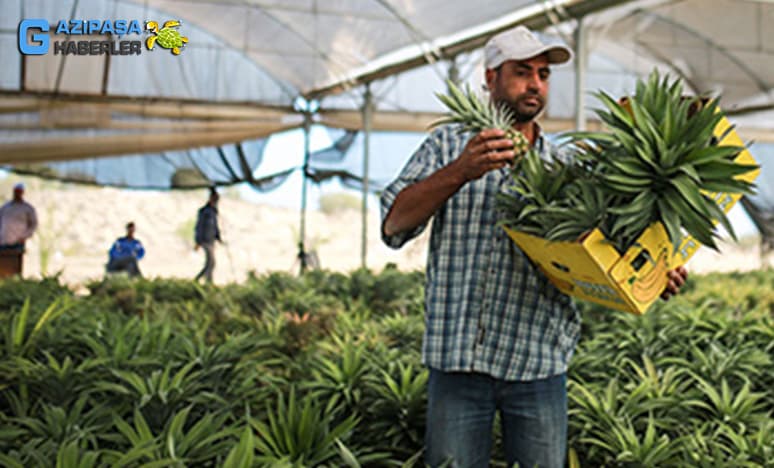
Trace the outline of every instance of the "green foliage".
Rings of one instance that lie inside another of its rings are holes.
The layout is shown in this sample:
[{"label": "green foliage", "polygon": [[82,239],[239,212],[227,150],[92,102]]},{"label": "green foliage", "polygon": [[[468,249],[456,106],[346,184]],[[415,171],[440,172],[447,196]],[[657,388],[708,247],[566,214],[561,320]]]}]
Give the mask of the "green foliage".
[{"label": "green foliage", "polygon": [[713,275],[691,279],[686,294],[641,316],[612,313],[597,306],[584,304],[584,335],[570,369],[570,442],[583,466],[766,466],[772,450],[760,446],[771,438],[765,434],[774,413],[774,400],[771,394],[774,347],[774,325],[768,303],[736,301],[758,287],[762,297],[766,297],[774,278],[773,271],[745,274]]},{"label": "green foliage", "polygon": [[634,96],[620,103],[603,93],[596,94],[606,109],[597,111],[597,115],[606,123],[611,134],[588,133],[575,136],[587,145],[583,155],[596,162],[596,172],[604,192],[613,197],[615,206],[606,225],[610,237],[623,252],[647,226],[656,221],[663,223],[676,250],[682,239],[681,227],[703,244],[715,248],[715,232],[713,220],[720,222],[733,237],[734,233],[729,221],[711,193],[752,193],[752,184],[733,178],[753,170],[758,166],[738,164],[733,161],[744,148],[719,144],[712,132],[723,117],[716,100],[683,97],[681,81],[662,77],[654,70],[647,81],[638,81]]},{"label": "green foliage", "polygon": [[507,214],[500,223],[510,228],[551,240],[575,240],[595,227],[604,227],[603,222],[606,218],[606,211],[611,203],[611,197],[603,193],[584,167],[581,159],[570,164],[560,160],[544,161],[536,151],[530,151],[524,157],[518,167],[514,169],[514,178],[508,192],[498,194],[498,201]]},{"label": "green foliage", "polygon": [[513,181],[508,194],[501,194],[500,201],[508,216],[502,223],[513,229],[556,241],[574,241],[597,227],[620,253],[627,251],[650,225],[660,221],[677,251],[685,232],[704,245],[717,249],[715,223],[719,223],[734,237],[732,227],[714,194],[720,193],[752,194],[753,184],[737,178],[758,166],[738,163],[734,160],[744,148],[719,143],[725,135],[716,138],[713,132],[724,115],[719,109],[717,100],[683,97],[681,80],[671,81],[654,70],[647,81],[638,81],[634,95],[620,102],[601,91],[595,95],[604,106],[595,112],[607,127],[607,132],[582,132],[568,134],[573,151],[572,162],[545,161],[534,151],[529,152],[521,163],[512,169]]},{"label": "green foliage", "polygon": [[[364,269],[348,275],[316,271],[299,277],[278,273],[252,278],[242,285],[203,287],[184,281],[111,279],[90,284],[92,295],[76,296],[54,278],[37,282],[14,280],[0,282],[0,346],[0,465],[14,467],[101,466],[419,466],[423,448],[427,371],[420,364],[423,274],[386,269],[378,274]],[[634,316],[583,303],[584,335],[570,364],[569,389],[571,466],[661,466],[764,467],[774,456],[774,333],[772,288],[774,271],[692,277],[683,296],[655,307],[646,316]],[[504,466],[497,450],[492,465]]]},{"label": "green foliage", "polygon": [[47,277],[41,280],[33,280],[14,277],[0,281],[0,314],[4,314],[16,308],[21,307],[28,299],[32,307],[37,310],[47,307],[52,300],[62,295],[72,295],[72,292],[64,285],[60,283],[58,274],[51,277]]},{"label": "green foliage", "polygon": [[374,371],[373,365],[368,359],[368,350],[363,343],[358,343],[350,337],[339,339],[334,336],[332,343],[324,349],[327,353],[318,355],[313,358],[310,366],[313,379],[306,383],[306,387],[312,396],[321,401],[328,401],[328,411],[350,414],[364,411],[363,402],[366,377]]},{"label": "green foliage", "polygon": [[368,426],[368,432],[370,440],[378,440],[380,444],[384,444],[383,448],[394,447],[407,457],[422,447],[424,428],[424,420],[426,409],[426,389],[428,377],[428,370],[410,364],[396,363],[389,363],[386,370],[382,370],[372,378],[370,384],[376,396],[373,406],[369,410],[368,416],[371,422]]},{"label": "green foliage", "polygon": [[276,406],[267,408],[267,422],[252,419],[251,424],[257,434],[256,445],[259,455],[258,460],[269,465],[283,463],[289,466],[319,466],[330,461],[339,454],[337,443],[342,437],[346,437],[355,427],[358,421],[352,415],[334,426],[332,414],[319,405],[310,395],[301,401],[297,399],[295,390],[292,386],[286,402],[284,394],[278,394]]},{"label": "green foliage", "polygon": [[353,272],[350,278],[350,294],[353,299],[361,301],[372,310],[380,315],[396,310],[404,314],[421,314],[423,310],[422,292],[425,280],[424,276],[421,272],[402,273],[392,265],[388,265],[378,276],[367,270],[361,269]]}]

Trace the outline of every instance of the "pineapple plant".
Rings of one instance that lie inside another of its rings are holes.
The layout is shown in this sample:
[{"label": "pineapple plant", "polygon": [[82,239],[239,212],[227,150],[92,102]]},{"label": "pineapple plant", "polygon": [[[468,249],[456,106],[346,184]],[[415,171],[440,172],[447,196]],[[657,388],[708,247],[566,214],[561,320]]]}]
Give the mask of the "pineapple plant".
[{"label": "pineapple plant", "polygon": [[725,135],[717,138],[713,131],[723,117],[716,100],[684,97],[680,80],[671,80],[654,71],[646,81],[639,80],[633,97],[618,102],[603,92],[595,94],[605,107],[595,111],[608,128],[607,132],[578,132],[566,134],[566,145],[574,155],[571,161],[546,160],[529,148],[529,144],[520,133],[512,129],[513,117],[509,110],[490,103],[485,105],[467,88],[464,92],[449,82],[450,94],[437,96],[449,108],[449,116],[436,123],[460,123],[464,131],[478,132],[486,128],[501,128],[512,139],[520,162],[512,167],[512,180],[507,193],[500,196],[500,205],[504,211],[500,224],[515,230],[556,241],[576,241],[597,227],[621,254],[631,247],[647,227],[661,221],[676,251],[686,232],[703,244],[717,249],[715,223],[720,222],[734,239],[734,231],[724,212],[711,195],[717,192],[751,194],[754,184],[735,177],[756,169],[755,165],[740,164],[734,161],[744,147],[718,144]]},{"label": "pineapple plant", "polygon": [[498,129],[503,130],[508,138],[514,142],[514,151],[518,159],[529,151],[530,143],[522,133],[514,129],[515,118],[512,111],[501,105],[491,102],[483,103],[471,89],[469,85],[465,85],[465,90],[460,90],[452,81],[448,80],[446,82],[450,95],[435,93],[438,98],[449,110],[449,115],[433,123],[433,127],[445,124],[461,124],[461,130],[478,133],[486,129]]},{"label": "pineapple plant", "polygon": [[595,94],[605,107],[595,112],[607,126],[609,132],[570,134],[570,143],[576,147],[582,160],[591,161],[590,176],[612,200],[603,230],[621,251],[625,251],[651,223],[661,222],[676,250],[683,239],[683,230],[705,245],[717,250],[715,222],[719,222],[735,240],[733,229],[724,212],[710,194],[717,192],[751,194],[754,184],[735,177],[756,169],[755,165],[740,164],[734,161],[744,147],[718,144],[726,136],[714,137],[714,130],[725,115],[719,110],[717,99],[684,98],[680,79],[671,80],[654,70],[646,82],[639,80],[633,97],[617,101],[602,92]]},{"label": "pineapple plant", "polygon": [[543,160],[537,152],[529,151],[523,158],[519,168],[513,171],[513,180],[506,193],[499,194],[499,204],[505,215],[500,221],[501,225],[511,227],[518,226],[519,231],[551,240],[576,240],[595,226],[604,226],[603,222],[607,208],[611,201],[610,196],[602,191],[591,179],[583,177],[584,168],[576,161],[569,163],[556,159],[549,161]]}]

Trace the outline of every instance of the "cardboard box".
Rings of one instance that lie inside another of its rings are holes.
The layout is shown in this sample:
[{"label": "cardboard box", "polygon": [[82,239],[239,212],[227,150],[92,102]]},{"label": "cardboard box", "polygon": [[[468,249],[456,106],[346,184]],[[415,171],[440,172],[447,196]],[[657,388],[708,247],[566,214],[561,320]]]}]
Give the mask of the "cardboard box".
[{"label": "cardboard box", "polygon": [[[646,229],[636,243],[624,255],[620,255],[612,245],[606,241],[601,231],[597,228],[581,242],[554,242],[506,228],[508,234],[519,247],[543,272],[559,290],[567,294],[612,308],[636,314],[643,314],[660,296],[667,284],[667,271],[686,263],[701,245],[693,238],[687,235],[675,253],[664,227],[659,223],[655,223]],[[727,214],[740,198],[741,194],[713,193],[709,194]],[[720,141],[720,145],[744,146],[743,141],[733,129]],[[746,148],[734,161],[743,164],[758,164]],[[731,127],[729,121],[724,117],[715,128],[714,135],[719,137]],[[760,170],[754,170],[737,177],[751,182],[759,175]]]}]

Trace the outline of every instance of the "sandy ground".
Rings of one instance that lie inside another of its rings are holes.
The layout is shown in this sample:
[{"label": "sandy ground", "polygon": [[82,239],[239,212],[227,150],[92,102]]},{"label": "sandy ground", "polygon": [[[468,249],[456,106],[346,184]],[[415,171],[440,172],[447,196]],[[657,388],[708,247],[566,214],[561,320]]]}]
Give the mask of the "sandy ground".
[{"label": "sandy ground", "polygon": [[[187,278],[194,277],[203,264],[203,252],[193,250],[193,227],[197,209],[206,201],[206,192],[155,192],[81,187],[30,181],[26,199],[36,207],[40,221],[38,232],[28,244],[28,253],[25,258],[25,276],[32,277],[60,272],[63,281],[76,285],[102,276],[111,243],[124,232],[124,224],[132,219],[137,225],[137,237],[143,242],[147,253],[140,266],[145,276]],[[299,211],[254,204],[226,194],[220,202],[220,220],[225,244],[216,246],[216,284],[244,280],[249,271],[297,271],[296,259],[299,228]],[[324,269],[350,271],[360,266],[360,213],[355,210],[345,210],[332,215],[310,210],[307,219],[307,243],[317,253]],[[426,260],[427,233],[398,251],[390,249],[380,242],[378,212],[371,212],[368,224],[368,267],[379,271],[390,261],[404,270],[423,268]],[[688,264],[692,272],[751,270],[763,266],[755,239],[747,239],[740,244],[722,243],[721,254],[703,247]],[[11,190],[3,190],[0,199],[5,199]],[[765,264],[774,267],[774,255]]]},{"label": "sandy ground", "polygon": [[[28,242],[24,265],[24,276],[31,277],[60,272],[62,280],[73,285],[102,276],[109,248],[115,239],[124,234],[124,225],[132,219],[137,225],[136,237],[143,243],[147,255],[139,263],[144,276],[187,278],[195,276],[204,263],[203,251],[193,251],[193,229],[198,208],[206,202],[207,192],[155,192],[67,186],[47,187],[30,183],[25,198],[36,207],[39,219],[38,233]],[[298,271],[297,262],[300,214],[297,210],[254,204],[226,194],[221,199],[219,207],[221,231],[225,244],[216,246],[215,282],[222,283],[244,280],[249,272]],[[310,209],[307,216],[307,247],[316,251],[323,268],[341,271],[349,271],[360,267],[361,235],[360,211],[349,209],[330,216]],[[388,249],[378,237],[379,221],[377,212],[371,212],[368,221],[368,267],[380,271],[389,261],[407,270],[421,268],[426,258],[426,237],[398,251]]]}]

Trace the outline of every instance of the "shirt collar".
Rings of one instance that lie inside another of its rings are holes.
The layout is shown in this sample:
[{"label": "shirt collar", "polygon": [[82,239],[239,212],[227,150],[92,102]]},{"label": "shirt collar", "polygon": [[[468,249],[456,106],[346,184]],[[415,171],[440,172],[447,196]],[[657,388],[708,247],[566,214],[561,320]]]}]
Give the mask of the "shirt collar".
[{"label": "shirt collar", "polygon": [[533,121],[535,132],[536,137],[535,138],[535,147],[537,151],[542,153],[544,149],[544,138],[541,125],[537,121]]}]

